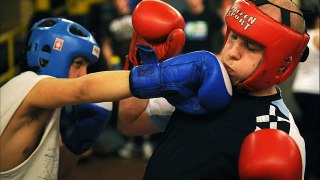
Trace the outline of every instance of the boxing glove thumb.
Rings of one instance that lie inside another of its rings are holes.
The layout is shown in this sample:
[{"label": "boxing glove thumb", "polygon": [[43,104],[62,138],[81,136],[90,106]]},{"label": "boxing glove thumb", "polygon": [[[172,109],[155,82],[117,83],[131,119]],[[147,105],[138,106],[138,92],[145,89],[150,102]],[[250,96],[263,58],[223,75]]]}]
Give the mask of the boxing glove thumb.
[{"label": "boxing glove thumb", "polygon": [[[159,53],[159,57],[157,58],[162,60],[170,58],[179,54],[180,54],[185,42],[185,34],[183,30],[181,29],[173,29],[175,30],[171,31],[167,38],[163,48],[161,48],[163,52]],[[155,49],[161,49],[157,47],[156,47]]]}]

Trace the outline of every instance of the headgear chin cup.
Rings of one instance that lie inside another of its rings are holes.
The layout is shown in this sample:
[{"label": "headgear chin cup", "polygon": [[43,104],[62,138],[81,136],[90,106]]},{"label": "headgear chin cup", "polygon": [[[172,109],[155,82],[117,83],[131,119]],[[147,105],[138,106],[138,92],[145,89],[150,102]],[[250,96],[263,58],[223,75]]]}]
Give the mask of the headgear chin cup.
[{"label": "headgear chin cup", "polygon": [[[251,91],[261,90],[276,84],[280,84],[291,75],[302,58],[306,58],[306,52],[307,44],[309,40],[309,36],[307,33],[301,34],[278,22],[261,11],[253,2],[244,0],[237,0],[229,10],[225,18],[226,23],[228,28],[227,29],[226,38],[228,38],[230,31],[232,31],[240,35],[256,42],[264,46],[264,55],[260,65],[250,77],[236,87],[239,89],[245,89]],[[265,2],[269,1],[262,1]]]},{"label": "headgear chin cup", "polygon": [[39,67],[39,74],[53,76],[59,78],[67,78],[69,73],[70,66],[74,58],[79,57],[83,57],[88,60],[90,64],[94,63],[99,59],[100,49],[93,37],[84,27],[74,22],[61,18],[46,18],[34,24],[29,35],[27,53],[27,62],[29,67]]}]

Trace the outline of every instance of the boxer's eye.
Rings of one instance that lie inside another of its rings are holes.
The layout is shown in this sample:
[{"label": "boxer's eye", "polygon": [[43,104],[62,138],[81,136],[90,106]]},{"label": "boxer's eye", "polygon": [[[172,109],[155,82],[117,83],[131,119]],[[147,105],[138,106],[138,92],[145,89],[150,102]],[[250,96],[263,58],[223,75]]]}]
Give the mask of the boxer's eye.
[{"label": "boxer's eye", "polygon": [[257,43],[249,41],[245,41],[245,45],[248,50],[250,51],[254,51],[254,52],[258,51],[262,51],[263,47]]}]

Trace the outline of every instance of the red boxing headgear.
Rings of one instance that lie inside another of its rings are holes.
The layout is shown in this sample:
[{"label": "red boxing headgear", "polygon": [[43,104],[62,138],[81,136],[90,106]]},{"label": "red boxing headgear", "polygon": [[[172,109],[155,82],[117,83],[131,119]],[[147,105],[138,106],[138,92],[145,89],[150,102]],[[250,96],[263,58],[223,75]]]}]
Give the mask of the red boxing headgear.
[{"label": "red boxing headgear", "polygon": [[301,34],[275,20],[264,13],[259,9],[257,7],[253,2],[245,0],[236,0],[235,2],[226,15],[225,19],[228,29],[227,27],[226,39],[229,36],[230,30],[242,36],[260,44],[264,47],[264,55],[261,63],[254,73],[242,83],[238,84],[237,88],[252,91],[262,90],[263,89],[276,84],[280,84],[292,74],[303,55],[310,37],[307,33]]}]

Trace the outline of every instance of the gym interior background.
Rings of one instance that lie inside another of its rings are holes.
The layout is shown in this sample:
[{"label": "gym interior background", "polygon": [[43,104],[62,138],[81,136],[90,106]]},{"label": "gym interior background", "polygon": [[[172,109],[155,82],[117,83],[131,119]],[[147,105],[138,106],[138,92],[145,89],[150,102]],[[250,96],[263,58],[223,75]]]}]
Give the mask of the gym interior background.
[{"label": "gym interior background", "polygon": [[[66,13],[72,16],[80,16],[85,15],[92,4],[103,3],[107,3],[112,0],[31,0],[1,0],[0,3],[0,86],[19,73],[18,63],[22,57],[22,52],[24,44],[24,41],[30,27],[30,22],[32,17],[35,12],[45,13],[49,11],[54,15],[60,15]],[[75,174],[76,179],[102,179],[98,176],[104,176],[104,179],[121,179],[122,176],[131,177],[128,179],[141,179],[146,163],[146,162],[140,159],[127,160],[109,159],[106,161],[100,158],[96,158],[89,163],[83,163],[78,169],[77,174]],[[281,85],[282,91],[286,92],[283,98],[296,119],[299,119],[300,113],[294,100],[291,91],[294,75]],[[179,10],[185,8],[185,1],[181,0],[172,0],[167,2]],[[213,3],[218,3],[222,0],[209,0]],[[90,172],[94,168],[94,173],[86,174],[86,172]]]}]

